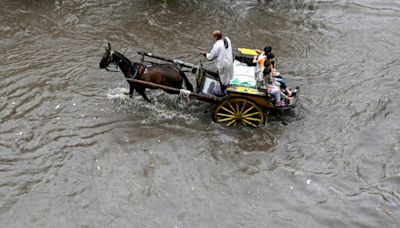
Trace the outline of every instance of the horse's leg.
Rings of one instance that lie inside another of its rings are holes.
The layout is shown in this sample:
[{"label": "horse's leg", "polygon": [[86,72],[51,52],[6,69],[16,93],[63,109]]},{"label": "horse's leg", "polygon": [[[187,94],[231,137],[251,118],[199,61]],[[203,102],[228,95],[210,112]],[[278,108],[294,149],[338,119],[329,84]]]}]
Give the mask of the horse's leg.
[{"label": "horse's leg", "polygon": [[137,90],[137,91],[147,102],[151,103],[151,102],[147,96],[146,96],[145,92],[145,88],[143,87],[139,87],[135,89]]},{"label": "horse's leg", "polygon": [[132,98],[133,94],[135,88],[132,82],[129,82],[130,88],[129,93],[129,97]]},{"label": "horse's leg", "polygon": [[130,82],[128,82],[129,86],[130,86],[128,94],[127,92],[122,92],[126,95],[130,95],[129,96],[131,99],[135,88],[133,84]]}]

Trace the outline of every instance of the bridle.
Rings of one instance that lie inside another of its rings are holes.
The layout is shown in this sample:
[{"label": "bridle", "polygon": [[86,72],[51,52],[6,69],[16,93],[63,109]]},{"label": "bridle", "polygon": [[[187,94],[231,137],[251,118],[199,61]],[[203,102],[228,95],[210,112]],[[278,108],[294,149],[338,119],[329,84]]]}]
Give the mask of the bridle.
[{"label": "bridle", "polygon": [[[110,72],[120,72],[116,70],[112,70],[108,69],[109,64],[113,63],[112,62],[112,56],[114,53],[113,49],[112,51],[111,49],[110,51],[107,63],[105,67],[106,70]],[[116,69],[118,66],[118,64],[116,64]]]},{"label": "bridle", "polygon": [[[119,61],[117,64],[114,60],[113,62],[113,55],[116,53],[120,54],[119,53],[112,50],[110,50],[106,66],[104,67],[107,71],[112,72],[121,72],[117,70],[112,70],[108,69],[109,64],[113,63],[116,65],[116,69],[118,67],[118,63],[124,62],[129,65],[128,75],[126,77],[130,78],[134,78],[139,74],[143,73],[143,71],[147,68],[142,64],[132,63],[131,61],[121,56]],[[134,75],[132,75],[131,70],[133,68],[135,68],[135,71]]]}]

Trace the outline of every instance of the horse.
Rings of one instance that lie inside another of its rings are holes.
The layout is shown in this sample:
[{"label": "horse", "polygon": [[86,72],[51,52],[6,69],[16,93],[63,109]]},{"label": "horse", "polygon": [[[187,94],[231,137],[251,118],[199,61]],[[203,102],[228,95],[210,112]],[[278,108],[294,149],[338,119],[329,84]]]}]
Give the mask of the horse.
[{"label": "horse", "polygon": [[[124,75],[126,79],[133,79],[141,80],[154,83],[171,87],[178,89],[182,89],[183,80],[188,91],[193,91],[193,87],[187,78],[183,71],[171,64],[156,64],[148,66],[142,63],[138,62],[132,62],[126,57],[120,53],[111,49],[111,45],[112,44],[108,43],[108,47],[105,48],[105,52],[101,60],[99,65],[100,69],[105,69],[109,71],[107,67],[112,63],[117,65],[120,69]],[[156,89],[151,87],[142,85],[134,82],[130,80],[126,80],[128,81],[130,87],[128,96],[129,95],[131,99],[135,89],[147,102],[151,102],[148,98],[145,93],[145,88]],[[169,93],[177,93],[172,91],[168,90],[163,90]]]}]

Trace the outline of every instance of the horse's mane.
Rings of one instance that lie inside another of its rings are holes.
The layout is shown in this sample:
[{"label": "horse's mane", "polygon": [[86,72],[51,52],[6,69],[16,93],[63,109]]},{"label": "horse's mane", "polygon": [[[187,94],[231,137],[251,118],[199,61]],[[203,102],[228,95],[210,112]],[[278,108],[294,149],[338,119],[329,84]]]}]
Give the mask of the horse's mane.
[{"label": "horse's mane", "polygon": [[130,60],[122,54],[116,51],[114,51],[114,54],[119,55],[119,56],[123,62],[124,62],[130,66],[132,66],[132,64],[131,60]]}]

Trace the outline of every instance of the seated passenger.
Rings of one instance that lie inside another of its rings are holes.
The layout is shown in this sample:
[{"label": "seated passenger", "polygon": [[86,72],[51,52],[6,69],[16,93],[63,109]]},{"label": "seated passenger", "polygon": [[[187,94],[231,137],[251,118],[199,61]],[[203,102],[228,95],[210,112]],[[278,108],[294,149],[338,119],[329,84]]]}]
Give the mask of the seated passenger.
[{"label": "seated passenger", "polygon": [[272,74],[272,79],[274,83],[275,84],[279,86],[282,90],[285,93],[290,97],[292,96],[292,92],[287,86],[284,79],[282,77],[279,72],[275,69],[273,69]]},{"label": "seated passenger", "polygon": [[[271,71],[274,69],[274,54],[271,52],[270,52],[266,54],[266,61],[264,63],[264,67],[268,67]],[[272,81],[272,74],[270,76],[270,80],[268,81]]]},{"label": "seated passenger", "polygon": [[[288,95],[289,97],[293,96],[293,95],[292,91],[288,88],[285,82],[285,81],[281,75],[280,72],[275,69],[272,64],[269,64],[269,69],[272,71],[268,71],[269,73],[269,81],[280,87],[284,93]],[[269,60],[268,61],[267,59],[266,64],[268,64]]]},{"label": "seated passenger", "polygon": [[263,50],[263,51],[256,49],[256,51],[259,55],[258,56],[254,56],[253,61],[253,63],[256,63],[256,80],[258,81],[262,81],[263,77],[263,73],[262,73],[265,67],[265,62],[267,58],[267,54],[272,52],[272,47],[270,46],[265,46]]},{"label": "seated passenger", "polygon": [[256,52],[260,54],[261,53],[263,52],[265,55],[268,53],[272,52],[272,47],[270,46],[265,46],[263,50],[264,51],[257,49],[256,48]]},{"label": "seated passenger", "polygon": [[[286,92],[286,90],[290,92],[290,96],[292,94],[290,90],[287,87],[282,78],[282,80],[278,82],[275,79],[277,78],[273,78],[274,80],[270,83],[267,84],[267,92],[275,97],[275,105],[278,106],[284,106],[286,102],[282,101],[281,102],[281,97],[288,100],[290,102],[294,99],[282,92],[284,86]],[[267,81],[271,79],[270,74],[271,76],[271,71],[269,68],[265,68],[263,72],[264,74],[265,81]]]},{"label": "seated passenger", "polygon": [[284,106],[285,104],[281,99],[281,92],[279,87],[275,85],[271,84],[268,84],[267,87],[267,92],[275,97],[275,106]]},{"label": "seated passenger", "polygon": [[270,84],[274,81],[271,79],[273,79],[271,71],[272,71],[272,66],[269,60],[266,60],[264,63],[265,67],[263,71],[263,79],[265,83],[270,83]]},{"label": "seated passenger", "polygon": [[271,53],[272,51],[272,47],[270,46],[265,46],[264,49],[265,54]]},{"label": "seated passenger", "polygon": [[264,63],[266,59],[266,54],[265,56],[264,52],[261,52],[258,56],[254,56],[253,61],[253,63],[256,63],[256,81],[261,81],[263,77],[263,73],[262,73],[265,67],[264,68]]},{"label": "seated passenger", "polygon": [[266,54],[266,60],[270,62],[271,66],[271,67],[275,67],[275,65],[274,54],[271,52],[267,53]]}]

